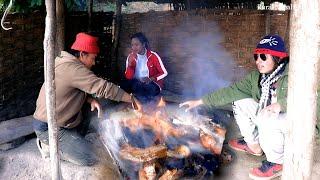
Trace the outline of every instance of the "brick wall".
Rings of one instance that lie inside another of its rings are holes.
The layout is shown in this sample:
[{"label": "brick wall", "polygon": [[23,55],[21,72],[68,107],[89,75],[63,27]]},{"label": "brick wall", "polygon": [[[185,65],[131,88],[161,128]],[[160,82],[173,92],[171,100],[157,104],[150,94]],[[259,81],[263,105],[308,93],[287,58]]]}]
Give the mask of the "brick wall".
[{"label": "brick wall", "polygon": [[43,81],[43,54],[42,45],[44,34],[44,16],[40,14],[36,13],[32,15],[34,16],[17,14],[12,14],[7,17],[6,21],[11,22],[9,26],[13,27],[13,29],[8,31],[0,30],[0,89],[0,121],[30,114],[33,112],[35,105],[35,98]]},{"label": "brick wall", "polygon": [[[35,109],[35,105],[37,96],[44,79],[43,70],[43,43],[45,23],[45,15],[40,13],[33,13],[28,15],[18,14],[9,14],[6,20],[13,29],[8,31],[0,30],[0,117],[0,122],[9,119],[32,114]],[[107,78],[110,76],[110,52],[112,36],[112,21],[113,13],[93,13],[93,34],[99,37],[101,53],[97,59],[97,68],[94,69],[95,73],[102,77]],[[73,13],[66,17],[66,47],[70,47],[74,40],[77,32],[86,32],[88,27],[87,25],[88,17],[86,13]]]},{"label": "brick wall", "polygon": [[[225,85],[225,81],[233,81],[242,76],[242,69],[249,69],[253,67],[252,52],[259,38],[264,35],[265,25],[265,17],[262,11],[215,11],[201,10],[186,12],[153,12],[138,14],[123,15],[123,22],[120,34],[120,42],[118,64],[121,72],[110,74],[111,70],[111,61],[106,53],[100,60],[105,68],[100,74],[109,77],[123,75],[125,58],[130,49],[130,41],[129,36],[135,32],[140,31],[145,32],[150,41],[152,49],[156,51],[161,56],[170,75],[166,79],[165,89],[177,93],[192,93],[200,89],[195,82],[205,82],[210,85],[209,89],[218,85],[221,86]],[[6,19],[14,29],[9,31],[0,30],[0,121],[32,114],[35,107],[35,103],[40,87],[43,82],[43,53],[44,15],[39,13],[29,15],[11,14]],[[86,16],[78,14],[68,19],[66,44],[70,44],[70,39],[74,39],[76,33],[80,31],[86,31]],[[287,31],[287,22],[288,14],[272,14],[271,19],[271,33],[279,33],[282,37]],[[100,21],[106,22],[111,20],[99,14],[100,19],[93,24],[103,24],[103,27],[93,27],[109,33],[100,33],[99,35],[110,39],[111,27],[105,27],[105,23],[96,23]],[[110,44],[103,43],[104,51],[110,52]],[[194,78],[200,74],[209,79]],[[216,73],[210,75],[212,65]],[[204,55],[195,57],[199,52]],[[200,46],[204,51],[198,51]]]},{"label": "brick wall", "polygon": [[[161,57],[169,73],[168,77],[166,78],[165,89],[175,93],[193,96],[199,96],[210,91],[227,85],[239,79],[250,70],[255,67],[252,57],[252,53],[259,39],[265,35],[265,25],[266,17],[263,11],[247,10],[199,10],[195,11],[179,11],[139,13],[127,15],[123,15],[122,28],[120,32],[120,36],[118,65],[122,75],[124,71],[126,57],[130,49],[130,37],[133,33],[141,31],[145,33],[149,40],[151,45],[151,49],[157,52]],[[275,12],[271,17],[270,28],[271,32],[286,38],[288,13],[283,13]]]}]

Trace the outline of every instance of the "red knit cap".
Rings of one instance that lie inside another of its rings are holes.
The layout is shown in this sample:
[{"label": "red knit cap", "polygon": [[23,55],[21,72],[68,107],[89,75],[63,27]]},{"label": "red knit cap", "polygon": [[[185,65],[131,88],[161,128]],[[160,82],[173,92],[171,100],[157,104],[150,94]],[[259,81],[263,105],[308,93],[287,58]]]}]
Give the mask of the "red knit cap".
[{"label": "red knit cap", "polygon": [[86,53],[98,54],[99,52],[99,47],[97,42],[98,40],[99,39],[95,37],[82,32],[77,34],[76,39],[72,46],[71,45],[71,49],[81,51],[88,52]]}]

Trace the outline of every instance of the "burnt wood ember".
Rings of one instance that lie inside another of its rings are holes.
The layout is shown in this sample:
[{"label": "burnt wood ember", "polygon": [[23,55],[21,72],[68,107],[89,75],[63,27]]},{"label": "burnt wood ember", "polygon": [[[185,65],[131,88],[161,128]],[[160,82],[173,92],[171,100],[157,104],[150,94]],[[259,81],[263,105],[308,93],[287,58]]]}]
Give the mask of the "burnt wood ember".
[{"label": "burnt wood ember", "polygon": [[182,174],[182,171],[181,170],[173,169],[171,170],[166,170],[164,174],[158,179],[161,180],[175,180],[180,178]]},{"label": "burnt wood ember", "polygon": [[148,162],[143,164],[143,166],[139,171],[139,180],[155,180],[157,175],[156,170],[156,164],[153,160],[153,162]]},{"label": "burnt wood ember", "polygon": [[168,157],[179,158],[183,158],[187,157],[191,155],[191,150],[185,145],[181,145],[177,146],[174,150],[174,151],[167,150],[169,151],[167,151],[167,155]]},{"label": "burnt wood ember", "polygon": [[203,146],[204,147],[209,150],[215,154],[220,154],[221,152],[221,148],[217,146],[216,147],[217,142],[215,140],[211,135],[204,133],[201,129],[200,132],[200,139],[201,143]]}]

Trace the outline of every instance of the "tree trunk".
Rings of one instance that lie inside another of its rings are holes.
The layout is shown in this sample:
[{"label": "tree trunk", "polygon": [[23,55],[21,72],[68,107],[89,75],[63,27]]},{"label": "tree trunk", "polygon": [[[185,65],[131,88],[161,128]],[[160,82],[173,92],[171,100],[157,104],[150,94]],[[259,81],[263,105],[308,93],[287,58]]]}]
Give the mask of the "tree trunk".
[{"label": "tree trunk", "polygon": [[319,53],[319,34],[320,4],[319,0],[308,0],[304,1],[300,0],[293,0],[292,4],[290,30],[290,58],[289,75],[287,109],[287,117],[289,130],[286,138],[285,151],[284,170],[282,179],[287,180],[298,179],[300,180],[311,179],[312,166],[313,162],[313,147],[316,117],[317,93],[317,80]]},{"label": "tree trunk", "polygon": [[57,180],[61,179],[60,159],[59,156],[57,135],[58,129],[56,120],[55,115],[55,95],[54,72],[55,47],[56,24],[55,20],[56,16],[56,12],[55,1],[49,0],[45,0],[47,15],[46,14],[45,32],[43,46],[44,44],[44,56],[45,88],[46,102],[48,125],[49,139],[50,151],[51,167],[52,179]]},{"label": "tree trunk", "polygon": [[57,26],[56,35],[56,41],[55,52],[55,56],[58,56],[63,49],[64,51],[65,45],[65,13],[64,0],[56,0],[56,28]]}]

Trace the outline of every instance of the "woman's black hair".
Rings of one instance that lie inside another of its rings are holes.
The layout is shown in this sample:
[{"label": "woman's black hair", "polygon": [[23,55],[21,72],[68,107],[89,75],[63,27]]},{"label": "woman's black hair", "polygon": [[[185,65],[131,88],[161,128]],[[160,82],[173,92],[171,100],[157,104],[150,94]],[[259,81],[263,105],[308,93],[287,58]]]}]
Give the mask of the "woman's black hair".
[{"label": "woman's black hair", "polygon": [[133,34],[131,37],[131,39],[136,38],[143,44],[144,44],[144,45],[146,49],[150,49],[149,42],[145,35],[141,32],[140,32]]},{"label": "woman's black hair", "polygon": [[279,65],[283,63],[287,63],[289,61],[289,57],[285,57],[281,59],[280,57],[276,56],[272,56],[272,59]]}]

